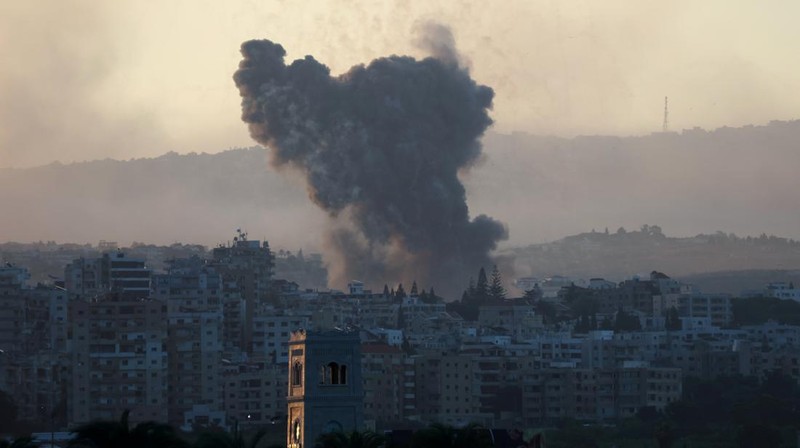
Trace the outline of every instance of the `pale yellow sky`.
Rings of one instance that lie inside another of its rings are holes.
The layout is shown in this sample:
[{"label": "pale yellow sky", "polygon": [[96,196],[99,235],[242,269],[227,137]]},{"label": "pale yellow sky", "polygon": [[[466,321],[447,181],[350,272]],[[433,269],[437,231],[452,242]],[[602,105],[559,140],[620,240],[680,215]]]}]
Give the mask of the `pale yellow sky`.
[{"label": "pale yellow sky", "polygon": [[422,56],[413,44],[412,30],[418,21],[435,20],[452,27],[460,52],[471,62],[473,77],[495,89],[494,130],[570,136],[580,134],[641,134],[660,130],[664,95],[669,95],[671,128],[738,126],[799,117],[800,80],[796,47],[800,39],[800,3],[787,1],[531,1],[311,1],[268,0],[262,1],[141,0],[91,1],[0,1],[0,167],[37,165],[57,160],[68,162],[108,157],[124,159],[159,155],[165,152],[211,152],[253,144],[239,118],[239,97],[231,78],[240,59],[239,46],[246,39],[267,38],[282,44],[292,60],[310,54],[339,74],[353,65],[392,53]]}]

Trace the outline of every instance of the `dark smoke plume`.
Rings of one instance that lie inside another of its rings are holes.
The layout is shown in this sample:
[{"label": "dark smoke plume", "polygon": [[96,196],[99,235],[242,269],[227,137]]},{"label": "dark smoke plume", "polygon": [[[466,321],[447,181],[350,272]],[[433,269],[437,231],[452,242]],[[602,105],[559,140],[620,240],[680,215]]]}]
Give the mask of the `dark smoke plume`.
[{"label": "dark smoke plume", "polygon": [[[479,138],[492,122],[487,113],[492,104],[493,89],[476,83],[460,66],[451,41],[433,45],[434,34],[421,40],[445,57],[417,60],[410,57],[392,56],[354,67],[341,76],[332,77],[328,68],[309,55],[286,66],[283,46],[267,40],[247,41],[241,47],[243,58],[234,79],[242,97],[242,116],[253,138],[271,149],[272,163],[278,167],[291,166],[306,174],[310,198],[334,219],[326,242],[334,258],[330,264],[331,278],[334,283],[359,278],[377,288],[385,282],[417,280],[422,285],[435,286],[438,293],[456,294],[480,266],[489,266],[488,253],[508,234],[504,225],[482,214],[470,221],[464,188],[457,173],[473,165],[482,153]],[[435,35],[442,35],[443,29],[434,27]]]}]

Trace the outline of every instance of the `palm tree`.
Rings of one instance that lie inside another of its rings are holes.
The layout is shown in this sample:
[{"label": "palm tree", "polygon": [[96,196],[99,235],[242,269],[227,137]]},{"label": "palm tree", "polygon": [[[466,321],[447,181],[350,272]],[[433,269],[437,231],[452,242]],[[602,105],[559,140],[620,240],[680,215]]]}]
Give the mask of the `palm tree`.
[{"label": "palm tree", "polygon": [[67,446],[71,448],[137,448],[145,446],[163,448],[188,448],[189,444],[180,438],[171,426],[155,422],[146,422],[136,425],[133,429],[129,429],[129,410],[125,410],[119,421],[97,421],[86,424],[73,429],[74,436]]},{"label": "palm tree", "polygon": [[487,430],[480,425],[473,423],[461,428],[455,428],[451,426],[438,423],[434,423],[427,428],[417,431],[412,438],[411,444],[411,448],[490,448],[493,446],[492,441]]},{"label": "palm tree", "polygon": [[361,432],[357,431],[352,431],[351,433],[337,432],[331,432],[320,435],[316,443],[323,448],[380,448],[384,446],[385,442],[385,437],[370,431]]},{"label": "palm tree", "polygon": [[657,442],[659,448],[670,448],[674,442],[675,436],[674,431],[671,425],[667,422],[661,422],[656,426],[654,435]]},{"label": "palm tree", "polygon": [[246,441],[240,431],[235,427],[231,433],[225,432],[207,432],[200,435],[194,444],[194,448],[255,448],[268,432],[264,429],[261,429]]}]

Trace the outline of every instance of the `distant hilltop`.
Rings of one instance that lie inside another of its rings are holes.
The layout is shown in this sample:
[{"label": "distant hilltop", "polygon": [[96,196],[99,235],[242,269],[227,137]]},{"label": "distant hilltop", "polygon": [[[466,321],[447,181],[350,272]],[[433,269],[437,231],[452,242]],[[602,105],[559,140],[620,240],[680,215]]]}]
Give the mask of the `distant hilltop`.
[{"label": "distant hilltop", "polygon": [[588,232],[570,236],[554,242],[504,250],[498,255],[501,265],[518,277],[531,276],[542,278],[556,274],[585,279],[600,277],[610,280],[617,281],[656,270],[693,283],[710,286],[713,290],[736,293],[749,288],[761,288],[769,282],[800,278],[800,241],[763,234],[756,236],[740,236],[718,232],[687,237],[667,237],[658,225],[643,225],[638,229],[630,231],[623,228]]},{"label": "distant hilltop", "polygon": [[[571,138],[489,133],[483,140],[486,156],[482,163],[463,174],[471,217],[483,213],[508,223],[510,236],[505,248],[552,241],[592,229],[637,229],[643,223],[658,223],[672,235],[689,236],[715,229],[739,235],[773,234],[800,240],[800,179],[796,173],[800,162],[800,121],[711,130],[691,130],[632,137],[590,136]],[[322,251],[319,238],[326,215],[311,204],[303,184],[268,167],[266,149],[259,147],[228,150],[217,154],[167,154],[160,157],[123,161],[107,160],[70,164],[54,164],[28,169],[0,169],[0,241],[33,241],[44,240],[93,242],[103,239],[129,244],[136,240],[162,244],[184,241],[211,246],[232,229],[244,228],[255,238],[268,239],[278,247]]]}]

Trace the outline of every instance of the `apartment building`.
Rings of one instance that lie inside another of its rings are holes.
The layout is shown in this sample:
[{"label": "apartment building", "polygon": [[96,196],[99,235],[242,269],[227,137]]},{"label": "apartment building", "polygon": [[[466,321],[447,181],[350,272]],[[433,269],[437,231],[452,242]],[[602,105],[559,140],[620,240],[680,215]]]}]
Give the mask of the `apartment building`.
[{"label": "apartment building", "polygon": [[223,293],[222,276],[212,267],[205,265],[204,261],[198,258],[173,260],[168,269],[167,273],[154,275],[152,279],[152,286],[151,297],[165,302],[169,313],[189,311],[221,310]]},{"label": "apartment building", "polygon": [[95,300],[73,300],[70,304],[71,335],[68,342],[68,350],[71,354],[68,418],[70,426],[95,420],[117,420],[124,410],[129,409],[131,424],[146,421],[168,421],[167,311],[165,303],[147,299],[131,299],[120,293],[110,293]]},{"label": "apartment building", "polygon": [[532,369],[524,373],[522,383],[522,418],[526,425],[537,425],[546,422],[566,418],[588,421],[601,421],[634,416],[641,408],[652,407],[661,411],[670,403],[680,399],[682,388],[680,369],[646,367],[642,365],[632,365],[624,367],[607,369]]},{"label": "apartment building", "polygon": [[292,331],[309,327],[311,315],[310,311],[291,312],[286,310],[269,307],[260,307],[253,319],[252,344],[252,356],[263,358],[270,362],[282,365],[288,363],[288,342]]},{"label": "apartment building", "polygon": [[167,320],[168,386],[168,408],[169,423],[177,427],[185,422],[185,414],[198,405],[205,405],[212,411],[223,411],[223,402],[221,369],[223,349],[222,338],[222,315],[221,308],[215,310],[201,311],[168,312]]},{"label": "apartment building", "polygon": [[148,297],[150,292],[152,270],[147,267],[144,259],[140,258],[129,257],[125,252],[119,250],[105,253],[100,258],[80,258],[67,265],[64,270],[65,287],[69,292],[71,299],[90,299],[112,291],[137,297]]},{"label": "apartment building", "polygon": [[524,340],[533,336],[535,332],[543,327],[541,318],[535,315],[533,305],[519,301],[512,301],[510,300],[497,303],[491,303],[479,306],[478,324],[481,328],[501,330],[508,334],[515,340]]},{"label": "apartment building", "polygon": [[224,359],[221,365],[222,385],[222,391],[224,398],[224,409],[229,420],[236,421],[242,429],[248,428],[252,429],[272,424],[284,423],[283,419],[286,414],[286,392],[288,388],[288,364],[275,364],[267,360],[254,358],[250,360],[241,362],[232,362]]},{"label": "apartment building", "polygon": [[232,244],[219,246],[213,249],[209,265],[221,274],[223,282],[223,298],[226,317],[225,335],[233,346],[245,353],[252,353],[252,339],[253,319],[258,305],[271,299],[271,283],[274,265],[274,258],[267,241],[247,240],[247,234],[239,231]]},{"label": "apartment building", "polygon": [[705,294],[695,293],[690,295],[683,295],[678,298],[678,310],[681,316],[690,317],[710,318],[712,325],[719,327],[724,327],[730,325],[733,315],[730,295],[724,294]]},{"label": "apartment building", "polygon": [[416,396],[413,358],[407,356],[399,347],[381,343],[370,343],[361,345],[361,360],[364,396],[364,416],[365,420],[373,423],[377,429],[389,429],[399,422],[416,418]]}]

